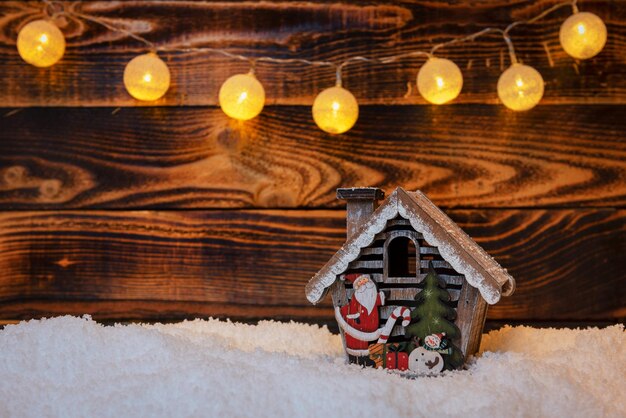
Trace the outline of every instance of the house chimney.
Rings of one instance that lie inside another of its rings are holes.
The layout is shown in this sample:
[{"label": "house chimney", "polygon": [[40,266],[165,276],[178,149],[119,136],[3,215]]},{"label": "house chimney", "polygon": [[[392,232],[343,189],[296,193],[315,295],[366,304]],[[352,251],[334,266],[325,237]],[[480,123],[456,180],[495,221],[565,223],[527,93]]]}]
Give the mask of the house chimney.
[{"label": "house chimney", "polygon": [[378,200],[384,199],[384,193],[381,189],[372,187],[357,187],[353,188],[338,188],[336,194],[338,199],[346,200],[347,204],[346,210],[347,210],[346,218],[347,222],[347,239],[351,238],[367,220],[374,211],[378,205]]}]

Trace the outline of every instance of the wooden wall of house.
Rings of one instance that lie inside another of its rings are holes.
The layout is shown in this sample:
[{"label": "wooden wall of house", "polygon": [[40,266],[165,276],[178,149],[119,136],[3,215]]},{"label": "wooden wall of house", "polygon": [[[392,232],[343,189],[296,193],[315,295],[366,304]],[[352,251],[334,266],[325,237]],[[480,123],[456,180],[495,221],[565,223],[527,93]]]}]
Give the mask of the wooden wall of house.
[{"label": "wooden wall of house", "polygon": [[[558,27],[570,11],[557,11],[539,24],[518,27],[511,33],[521,59],[539,70],[547,83],[542,105],[526,113],[513,113],[499,105],[494,87],[507,59],[504,42],[496,35],[442,50],[441,55],[457,61],[465,76],[464,91],[454,105],[428,106],[415,91],[415,74],[423,59],[410,59],[390,65],[350,64],[343,80],[361,103],[361,119],[350,133],[336,137],[321,132],[312,122],[310,106],[317,91],[333,84],[332,70],[298,65],[260,64],[256,71],[267,92],[267,106],[259,118],[247,123],[232,122],[216,106],[218,88],[229,75],[248,70],[242,63],[203,53],[170,53],[163,55],[172,72],[172,87],[163,99],[148,105],[134,101],[126,93],[121,80],[125,63],[146,50],[138,42],[89,22],[68,21],[64,29],[69,45],[63,61],[49,69],[38,69],[21,62],[14,44],[20,24],[41,15],[41,2],[0,1],[0,215],[0,319],[9,320],[64,314],[92,314],[95,318],[161,320],[211,316],[325,321],[333,318],[329,300],[313,308],[304,298],[304,285],[344,241],[345,233],[344,207],[334,197],[336,188],[357,185],[423,190],[518,279],[517,293],[489,310],[491,321],[613,321],[626,318],[626,1],[579,0],[580,9],[597,13],[606,22],[610,37],[604,51],[591,61],[575,62],[559,48]],[[431,1],[269,1],[262,2],[106,1],[64,2],[65,7],[96,15],[167,47],[184,45],[228,48],[237,53],[338,61],[356,55],[380,57],[430,47],[433,43],[534,15],[557,2],[549,0]]]},{"label": "wooden wall of house", "polygon": [[[343,306],[353,295],[353,285],[343,276],[355,273],[368,274],[377,284],[378,289],[384,291],[386,295],[385,306],[380,308],[380,327],[384,326],[394,309],[399,306],[416,307],[415,297],[424,287],[423,281],[429,270],[429,263],[433,264],[434,269],[442,281],[446,283],[446,289],[450,295],[450,304],[456,311],[463,284],[466,283],[464,276],[455,271],[451,265],[443,259],[439,252],[438,248],[428,243],[421,233],[415,231],[408,220],[399,216],[387,222],[384,230],[376,235],[371,245],[362,249],[357,259],[350,263],[347,270],[337,278],[344,283],[346,300],[340,302]],[[409,273],[396,277],[388,272],[385,274],[385,263],[391,264],[391,260],[385,260],[385,243],[394,238],[392,234],[396,231],[402,231],[406,236],[413,235],[417,246],[410,249],[415,251],[415,257],[406,257],[406,262],[415,263],[415,271],[413,276]],[[405,333],[404,327],[398,323],[394,326],[389,341],[402,341]]]}]

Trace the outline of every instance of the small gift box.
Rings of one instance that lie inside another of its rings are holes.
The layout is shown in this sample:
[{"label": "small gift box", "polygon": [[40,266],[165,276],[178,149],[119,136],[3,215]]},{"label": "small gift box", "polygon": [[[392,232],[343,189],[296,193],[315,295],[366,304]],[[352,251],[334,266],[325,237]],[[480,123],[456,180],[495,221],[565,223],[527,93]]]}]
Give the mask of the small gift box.
[{"label": "small gift box", "polygon": [[368,346],[370,360],[371,358],[375,363],[375,367],[379,369],[379,367],[392,369],[405,370],[408,368],[408,354],[402,351],[406,349],[406,343],[375,343]]},{"label": "small gift box", "polygon": [[390,344],[387,350],[385,363],[387,369],[396,369],[400,371],[408,370],[408,353],[401,351],[403,348],[399,347],[401,344]]},{"label": "small gift box", "polygon": [[375,343],[368,346],[369,354],[369,358],[375,362],[375,368],[385,367],[386,344],[382,343]]}]

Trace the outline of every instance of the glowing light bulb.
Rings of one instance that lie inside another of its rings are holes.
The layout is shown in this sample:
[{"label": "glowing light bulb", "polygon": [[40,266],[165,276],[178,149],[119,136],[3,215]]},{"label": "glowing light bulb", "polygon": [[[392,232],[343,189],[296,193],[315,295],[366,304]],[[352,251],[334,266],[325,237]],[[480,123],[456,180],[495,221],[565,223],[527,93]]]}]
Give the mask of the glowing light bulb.
[{"label": "glowing light bulb", "polygon": [[318,94],[314,102],[312,110],[314,121],[320,129],[328,133],[335,134],[341,134],[351,129],[357,121],[359,112],[358,104],[354,96],[347,90],[339,86],[335,86],[324,90]]},{"label": "glowing light bulb", "polygon": [[561,26],[559,35],[561,44],[566,53],[576,59],[587,59],[596,55],[604,48],[607,38],[607,32],[605,24],[599,17],[594,14],[586,12],[578,12],[569,17]]},{"label": "glowing light bulb", "polygon": [[249,120],[259,115],[263,108],[265,103],[265,92],[263,86],[252,73],[234,75],[227,79],[220,88],[219,95],[219,102],[221,107],[225,114],[232,118],[244,121]]},{"label": "glowing light bulb", "polygon": [[62,57],[64,53],[66,44],[64,36],[58,27],[49,21],[43,20],[36,20],[25,25],[19,32],[17,40],[18,53],[25,62],[37,67],[50,67],[59,61]]},{"label": "glowing light bulb", "polygon": [[444,104],[456,98],[462,90],[463,80],[462,74],[458,66],[450,60],[432,57],[419,70],[417,78],[417,84],[420,94],[429,102],[435,104]]},{"label": "glowing light bulb", "polygon": [[170,73],[166,64],[154,53],[147,53],[134,58],[126,65],[124,73],[124,85],[129,94],[136,99],[144,101],[153,101],[162,97],[168,91],[170,84]]},{"label": "glowing light bulb", "polygon": [[517,111],[524,111],[532,108],[537,105],[543,96],[544,88],[544,83],[540,74],[532,67],[516,63],[503,72],[498,81],[497,87],[498,95],[503,104],[510,109]]}]

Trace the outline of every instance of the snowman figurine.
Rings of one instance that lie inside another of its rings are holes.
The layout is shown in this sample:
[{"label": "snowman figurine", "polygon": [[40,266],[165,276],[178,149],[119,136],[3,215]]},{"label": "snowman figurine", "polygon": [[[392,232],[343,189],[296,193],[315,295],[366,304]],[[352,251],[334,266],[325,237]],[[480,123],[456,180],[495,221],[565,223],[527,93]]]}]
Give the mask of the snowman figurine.
[{"label": "snowman figurine", "polygon": [[409,354],[409,370],[421,375],[430,375],[440,373],[444,367],[444,361],[442,356],[439,352],[439,350],[444,350],[447,344],[444,339],[445,333],[428,335],[424,340],[424,345],[416,348]]}]

